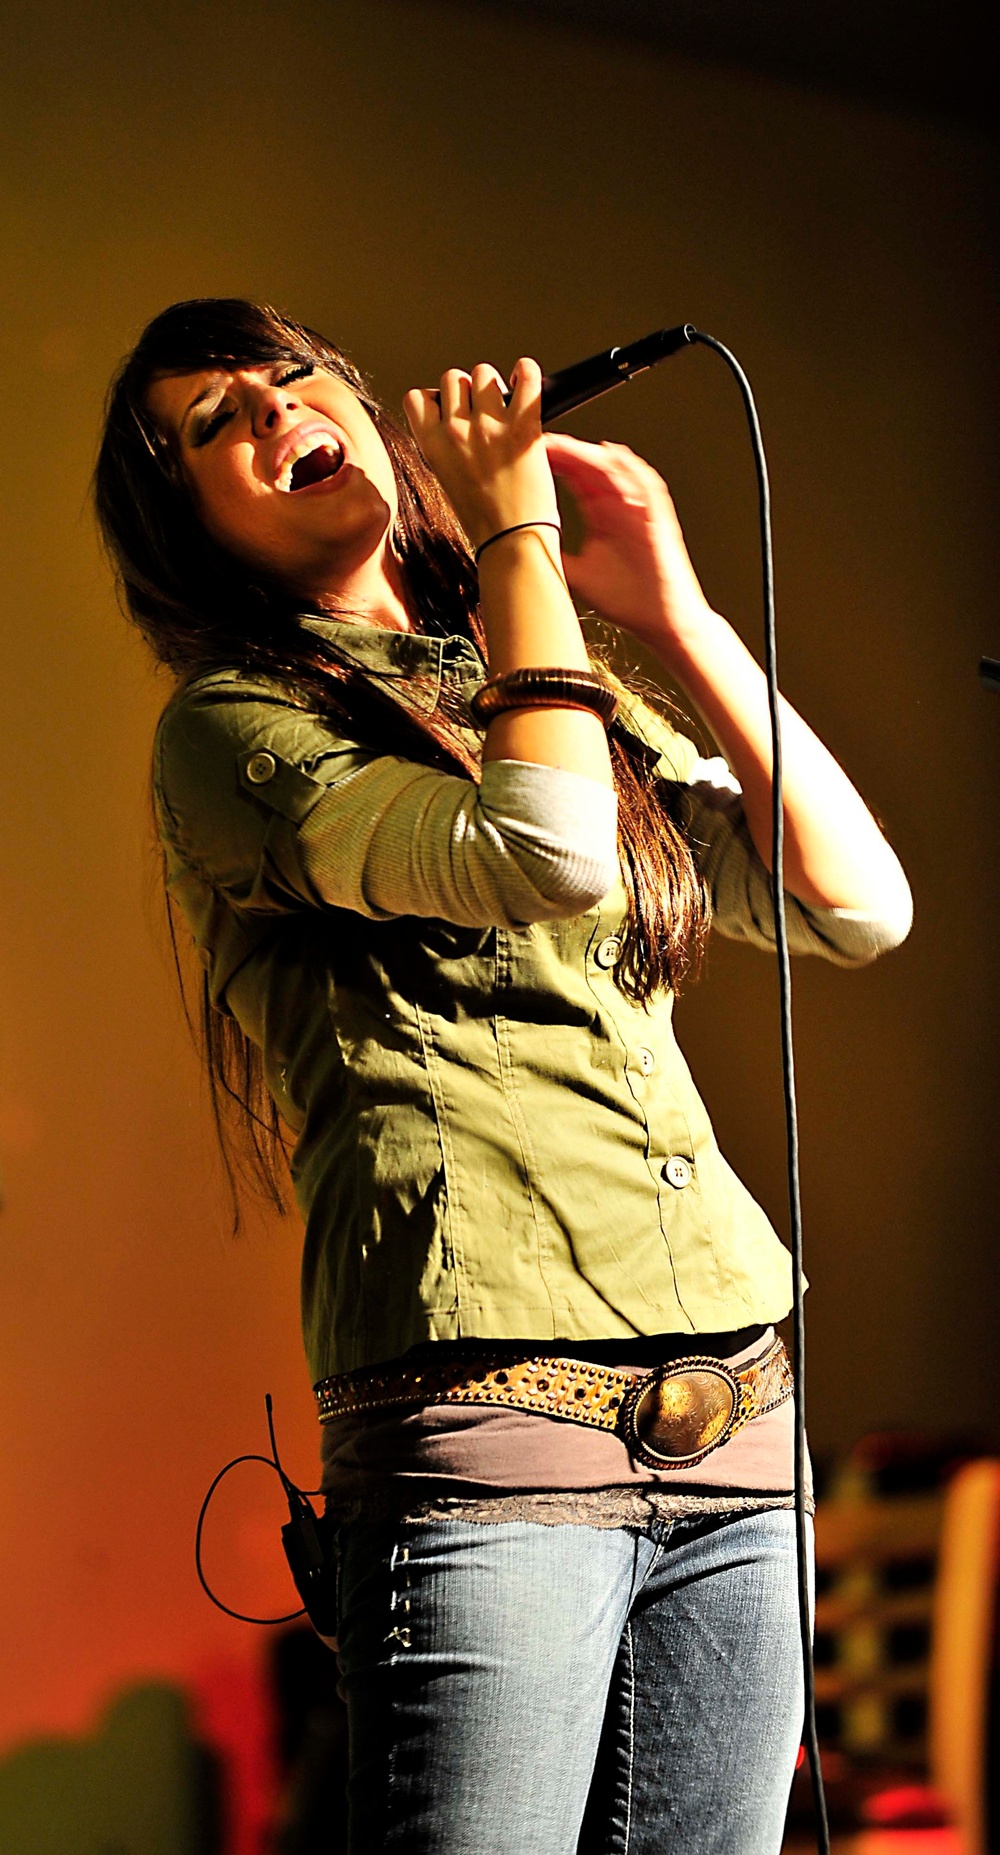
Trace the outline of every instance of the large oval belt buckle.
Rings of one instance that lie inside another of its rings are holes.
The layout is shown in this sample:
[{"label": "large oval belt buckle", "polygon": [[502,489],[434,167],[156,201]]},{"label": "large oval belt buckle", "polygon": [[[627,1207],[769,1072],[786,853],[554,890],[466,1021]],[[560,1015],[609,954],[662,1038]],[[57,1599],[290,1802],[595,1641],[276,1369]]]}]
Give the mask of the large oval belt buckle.
[{"label": "large oval belt buckle", "polygon": [[631,1391],[623,1410],[623,1433],[631,1453],[646,1465],[662,1469],[692,1467],[729,1438],[740,1410],[741,1390],[735,1375],[720,1362],[706,1357],[660,1368]]}]

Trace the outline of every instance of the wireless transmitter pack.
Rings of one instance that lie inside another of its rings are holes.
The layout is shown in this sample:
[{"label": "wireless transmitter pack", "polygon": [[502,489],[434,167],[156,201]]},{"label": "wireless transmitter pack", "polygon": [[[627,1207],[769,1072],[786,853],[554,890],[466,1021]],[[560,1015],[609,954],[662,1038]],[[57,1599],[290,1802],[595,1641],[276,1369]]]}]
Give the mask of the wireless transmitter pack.
[{"label": "wireless transmitter pack", "polygon": [[[336,1558],[329,1521],[314,1511],[309,1496],[319,1494],[320,1490],[302,1491],[285,1473],[277,1452],[271,1395],[266,1394],[265,1404],[272,1455],[244,1454],[228,1462],[211,1483],[199,1514],[195,1542],[195,1560],[198,1577],[207,1595],[215,1605],[236,1620],[263,1625],[286,1623],[307,1614],[317,1632],[324,1637],[335,1637],[337,1627]],[[281,1540],[294,1583],[302,1602],[302,1609],[263,1619],[235,1611],[218,1598],[207,1582],[202,1565],[202,1535],[208,1507],[219,1484],[230,1471],[245,1462],[260,1462],[277,1472],[288,1502],[289,1520],[281,1527]]]}]

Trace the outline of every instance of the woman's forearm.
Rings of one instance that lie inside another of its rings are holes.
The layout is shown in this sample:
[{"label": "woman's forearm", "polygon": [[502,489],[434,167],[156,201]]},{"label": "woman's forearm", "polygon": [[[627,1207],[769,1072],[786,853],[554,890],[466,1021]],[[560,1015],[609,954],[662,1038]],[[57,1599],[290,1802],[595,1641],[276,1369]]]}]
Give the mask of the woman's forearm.
[{"label": "woman's forearm", "polygon": [[[483,552],[480,567],[481,606],[491,676],[530,666],[588,669],[589,660],[579,621],[563,575],[557,534],[539,527],[505,537]],[[492,718],[486,732],[483,761],[506,759],[532,762],[584,775],[609,787],[614,784],[605,728],[597,716],[581,709],[514,709]]]},{"label": "woman's forearm", "polygon": [[[740,781],[746,820],[756,848],[769,869],[772,861],[771,737],[764,673],[727,621],[709,607],[692,564],[666,483],[650,465],[619,445],[590,445],[561,433],[545,438],[551,463],[580,501],[586,527],[583,548],[563,561],[575,595],[651,648],[700,712]],[[804,904],[904,919],[909,911],[909,890],[899,863],[857,791],[832,756],[788,703],[782,703],[785,845],[784,886]]]},{"label": "woman's forearm", "polygon": [[[786,889],[806,905],[877,913],[906,897],[907,885],[900,865],[863,800],[837,761],[788,702],[781,698],[781,717],[785,829],[784,882]],[[682,617],[674,607],[670,624],[646,633],[646,639],[703,717],[741,784],[745,816],[756,847],[768,869],[772,862],[771,731],[764,673],[728,621],[698,599]]]}]

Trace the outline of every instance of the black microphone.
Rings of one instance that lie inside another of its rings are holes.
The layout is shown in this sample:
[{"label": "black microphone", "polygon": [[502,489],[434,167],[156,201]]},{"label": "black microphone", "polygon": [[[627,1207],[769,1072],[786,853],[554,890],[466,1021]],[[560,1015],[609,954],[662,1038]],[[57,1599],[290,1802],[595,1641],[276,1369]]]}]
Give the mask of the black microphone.
[{"label": "black microphone", "polygon": [[[552,374],[543,374],[541,403],[541,423],[546,425],[568,412],[624,383],[697,339],[697,329],[688,323],[671,329],[656,331],[624,347],[616,346]],[[510,392],[504,394],[504,404],[510,404]],[[439,399],[439,391],[433,390],[433,398]]]},{"label": "black microphone", "polygon": [[583,404],[609,391],[678,351],[696,339],[696,329],[689,323],[671,329],[659,330],[626,346],[612,348],[542,378],[541,421],[545,425]]}]

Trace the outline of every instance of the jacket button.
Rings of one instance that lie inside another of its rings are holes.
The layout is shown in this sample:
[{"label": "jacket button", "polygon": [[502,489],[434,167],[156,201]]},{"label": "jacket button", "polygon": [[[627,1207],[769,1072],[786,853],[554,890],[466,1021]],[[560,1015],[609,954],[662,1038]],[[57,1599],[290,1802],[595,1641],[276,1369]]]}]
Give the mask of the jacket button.
[{"label": "jacket button", "polygon": [[655,1066],[655,1056],[653,1051],[647,1047],[640,1047],[637,1053],[637,1058],[641,1072],[645,1077],[651,1074]]},{"label": "jacket button", "polygon": [[249,781],[255,784],[263,784],[267,782],[274,776],[277,764],[274,756],[270,752],[262,751],[252,755],[246,766],[246,774]]},{"label": "jacket button", "polygon": [[662,1176],[674,1189],[681,1190],[690,1183],[693,1176],[693,1169],[688,1160],[678,1155],[668,1159],[662,1167]]},{"label": "jacket button", "polygon": [[616,936],[608,936],[599,943],[595,950],[594,957],[596,964],[603,969],[608,969],[614,966],[620,957],[622,950],[622,941]]}]

